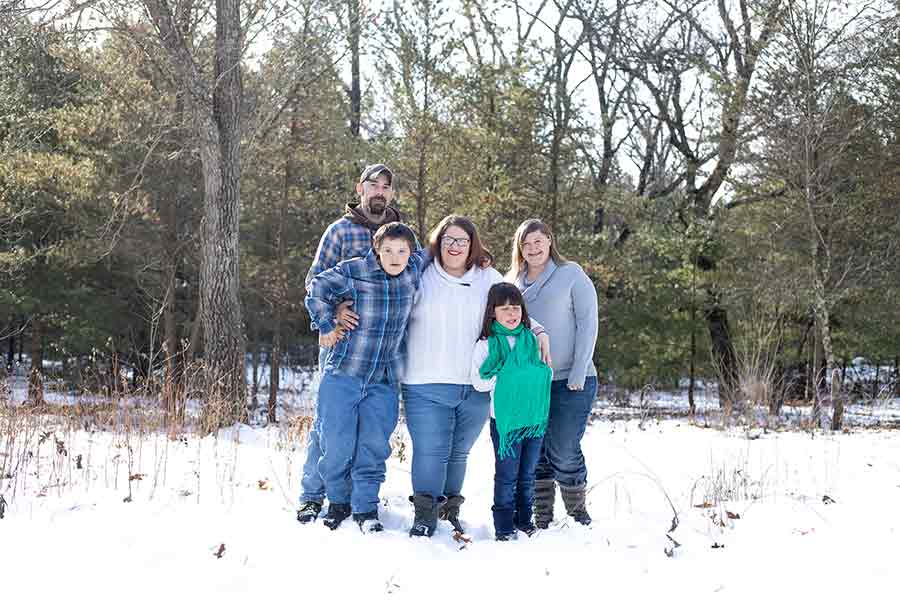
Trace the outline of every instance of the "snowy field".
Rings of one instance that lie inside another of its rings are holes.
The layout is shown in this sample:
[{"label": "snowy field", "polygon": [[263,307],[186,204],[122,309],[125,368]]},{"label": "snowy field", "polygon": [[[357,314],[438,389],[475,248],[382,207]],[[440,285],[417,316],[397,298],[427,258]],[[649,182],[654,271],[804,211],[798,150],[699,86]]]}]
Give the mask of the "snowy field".
[{"label": "snowy field", "polygon": [[33,431],[28,445],[0,433],[0,447],[9,471],[0,488],[8,504],[0,529],[3,598],[51,598],[74,593],[94,598],[231,597],[556,598],[571,594],[587,597],[757,598],[766,593],[780,596],[894,598],[900,510],[900,438],[895,430],[870,429],[835,435],[734,429],[723,431],[679,419],[609,420],[596,418],[583,441],[590,473],[589,509],[595,521],[589,529],[559,516],[549,530],[509,543],[494,543],[490,514],[493,468],[490,441],[485,432],[472,452],[464,493],[468,499],[461,513],[474,541],[460,547],[444,523],[433,539],[408,538],[413,511],[408,501],[411,449],[405,428],[398,428],[382,496],[383,533],[365,536],[349,521],[333,533],[318,522],[303,526],[294,521],[303,453],[301,441],[288,428],[237,427],[209,437],[169,441],[165,436],[64,430],[47,421]]}]

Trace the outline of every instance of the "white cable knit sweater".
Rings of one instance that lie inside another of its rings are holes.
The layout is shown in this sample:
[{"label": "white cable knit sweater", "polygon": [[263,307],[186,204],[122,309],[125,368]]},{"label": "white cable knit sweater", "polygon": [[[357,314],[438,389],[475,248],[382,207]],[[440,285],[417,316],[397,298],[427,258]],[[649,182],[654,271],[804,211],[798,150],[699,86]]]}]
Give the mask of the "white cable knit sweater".
[{"label": "white cable knit sweater", "polygon": [[503,279],[500,273],[492,268],[483,269],[475,265],[461,277],[454,277],[445,272],[436,259],[425,271],[409,320],[406,336],[406,348],[405,367],[401,376],[401,383],[408,384],[445,383],[466,385],[471,384],[470,373],[473,349],[481,331],[482,321],[490,287]]}]

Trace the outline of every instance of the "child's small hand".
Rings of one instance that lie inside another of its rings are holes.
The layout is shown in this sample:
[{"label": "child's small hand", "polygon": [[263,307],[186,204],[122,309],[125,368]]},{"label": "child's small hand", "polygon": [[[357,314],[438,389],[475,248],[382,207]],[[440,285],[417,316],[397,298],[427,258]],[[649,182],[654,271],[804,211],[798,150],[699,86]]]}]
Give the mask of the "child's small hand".
[{"label": "child's small hand", "polygon": [[541,332],[537,337],[541,358],[542,361],[552,368],[552,362],[550,348],[550,340],[549,335],[545,332]]}]

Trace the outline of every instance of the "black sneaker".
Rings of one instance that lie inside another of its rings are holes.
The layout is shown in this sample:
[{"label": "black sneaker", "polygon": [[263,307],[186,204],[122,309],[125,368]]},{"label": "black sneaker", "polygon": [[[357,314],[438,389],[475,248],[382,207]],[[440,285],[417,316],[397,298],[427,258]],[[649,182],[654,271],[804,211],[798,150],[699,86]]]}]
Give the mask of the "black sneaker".
[{"label": "black sneaker", "polygon": [[531,537],[538,530],[534,523],[529,522],[524,525],[518,526],[518,530],[525,534],[526,536]]},{"label": "black sneaker", "polygon": [[329,505],[328,511],[323,519],[323,522],[325,526],[332,530],[337,529],[343,521],[351,515],[351,509],[349,504],[331,503]]},{"label": "black sneaker", "polygon": [[297,512],[297,520],[301,523],[305,524],[316,520],[322,509],[322,505],[320,502],[308,501],[302,504]]},{"label": "black sneaker", "polygon": [[377,510],[365,513],[357,513],[353,514],[353,518],[357,523],[363,533],[375,533],[383,531],[384,527],[378,518]]},{"label": "black sneaker", "polygon": [[516,540],[517,536],[516,532],[505,534],[497,534],[494,539],[499,542],[503,542]]}]

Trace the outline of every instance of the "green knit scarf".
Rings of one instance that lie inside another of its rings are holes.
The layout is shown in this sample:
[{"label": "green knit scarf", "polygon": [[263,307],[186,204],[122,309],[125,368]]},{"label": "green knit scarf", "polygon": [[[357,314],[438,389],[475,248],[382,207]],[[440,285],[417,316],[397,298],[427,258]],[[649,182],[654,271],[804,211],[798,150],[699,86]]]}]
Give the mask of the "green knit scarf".
[{"label": "green knit scarf", "polygon": [[[513,330],[508,329],[495,320],[492,325],[492,334],[488,339],[489,354],[480,368],[480,375],[486,380],[496,375],[496,384],[494,390],[494,412],[500,441],[498,455],[501,460],[510,455],[514,445],[527,438],[541,437],[545,433],[549,412],[552,371],[540,358],[536,337],[521,323]],[[506,336],[514,336],[516,340],[515,346],[511,349]]]}]

